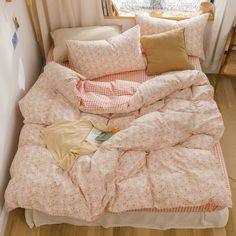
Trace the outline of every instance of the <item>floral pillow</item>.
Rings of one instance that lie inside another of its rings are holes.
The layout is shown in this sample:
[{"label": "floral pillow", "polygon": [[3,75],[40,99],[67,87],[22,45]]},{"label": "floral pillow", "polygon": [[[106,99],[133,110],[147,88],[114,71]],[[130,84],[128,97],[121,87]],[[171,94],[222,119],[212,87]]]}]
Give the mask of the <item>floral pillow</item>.
[{"label": "floral pillow", "polygon": [[174,29],[185,28],[185,43],[188,56],[195,56],[203,59],[205,58],[203,46],[203,41],[205,28],[208,20],[209,15],[207,14],[200,15],[192,18],[180,21],[171,20],[155,18],[150,16],[146,14],[137,14],[136,17],[136,23],[140,25],[141,35],[150,35],[164,32],[169,31]]},{"label": "floral pillow", "polygon": [[144,59],[142,53],[140,45],[140,29],[139,25],[138,25],[130,29],[117,36],[111,38],[107,40],[91,41],[80,41],[70,40],[66,41],[68,51],[68,55],[69,61],[75,70],[84,76],[88,79],[94,79],[106,75],[129,71],[132,71],[145,69],[146,64]]}]

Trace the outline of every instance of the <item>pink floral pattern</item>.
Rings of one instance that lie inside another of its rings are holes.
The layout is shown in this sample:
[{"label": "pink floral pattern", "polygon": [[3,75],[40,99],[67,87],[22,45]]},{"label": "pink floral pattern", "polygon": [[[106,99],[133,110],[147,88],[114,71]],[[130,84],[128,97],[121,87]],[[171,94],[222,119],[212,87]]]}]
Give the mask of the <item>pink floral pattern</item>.
[{"label": "pink floral pattern", "polygon": [[89,41],[76,41],[71,40],[67,41],[68,53],[69,61],[73,68],[84,76],[88,79],[92,79],[106,75],[113,74],[121,72],[130,71],[140,70],[145,69],[145,61],[142,54],[140,46],[140,30],[139,26],[136,26],[119,35],[111,38],[107,40]]},{"label": "pink floral pattern", "polygon": [[[212,150],[222,135],[224,127],[221,115],[213,98],[213,90],[207,78],[201,71],[185,71],[167,74],[151,78],[140,84],[136,90],[130,91],[130,97],[125,108],[109,113],[110,105],[100,114],[86,113],[78,109],[76,83],[80,76],[73,71],[53,63],[49,63],[43,73],[30,91],[20,102],[20,108],[25,120],[25,124],[21,132],[18,150],[11,166],[11,179],[6,190],[5,197],[7,209],[11,210],[18,207],[34,209],[53,215],[73,217],[86,220],[94,220],[105,211],[116,213],[125,211],[149,209],[157,211],[211,211],[231,206],[231,195],[224,166],[220,157],[213,154]],[[86,118],[108,127],[122,130],[100,146],[96,153],[90,156],[81,156],[70,171],[65,172],[57,166],[56,162],[45,146],[40,136],[40,130],[46,125],[62,120],[73,120]],[[135,78],[130,77],[131,82]]]},{"label": "pink floral pattern", "polygon": [[205,58],[203,45],[203,41],[205,29],[208,19],[208,14],[204,14],[199,16],[184,20],[180,21],[178,21],[162,19],[151,17],[145,14],[141,14],[136,16],[136,23],[140,25],[141,31],[141,35],[148,35],[160,33],[171,30],[180,28],[184,28],[186,30],[184,31],[185,37],[185,41],[187,53],[190,56],[195,56],[200,58],[203,59]]}]

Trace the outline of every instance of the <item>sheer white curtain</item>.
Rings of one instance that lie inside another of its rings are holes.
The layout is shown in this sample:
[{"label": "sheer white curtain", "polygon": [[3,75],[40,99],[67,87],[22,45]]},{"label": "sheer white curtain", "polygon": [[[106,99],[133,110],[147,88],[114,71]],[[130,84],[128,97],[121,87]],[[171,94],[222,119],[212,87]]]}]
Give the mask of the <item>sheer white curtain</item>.
[{"label": "sheer white curtain", "polygon": [[144,9],[164,10],[185,11],[195,11],[199,9],[200,2],[204,1],[202,0],[113,0],[113,1],[117,6],[120,10],[135,12]]},{"label": "sheer white curtain", "polygon": [[215,0],[215,18],[210,27],[208,27],[209,32],[208,32],[207,36],[206,49],[206,58],[204,62],[203,63],[203,68],[205,72],[212,73],[217,73],[219,70],[226,40],[229,32],[234,22],[236,14],[236,0]]},{"label": "sheer white curtain", "polygon": [[57,29],[57,28],[68,27],[99,25],[102,24],[102,15],[101,0],[27,0],[30,10],[33,21],[34,26],[38,40],[43,48],[44,54],[46,55],[49,49],[50,45],[50,31]]}]

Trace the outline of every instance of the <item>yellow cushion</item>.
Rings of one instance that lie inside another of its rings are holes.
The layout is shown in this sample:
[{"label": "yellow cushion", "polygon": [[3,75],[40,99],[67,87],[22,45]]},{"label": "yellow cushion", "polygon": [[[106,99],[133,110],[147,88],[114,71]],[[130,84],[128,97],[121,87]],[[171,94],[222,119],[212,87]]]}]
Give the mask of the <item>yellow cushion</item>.
[{"label": "yellow cushion", "polygon": [[147,69],[146,71],[147,75],[155,75],[166,72],[176,70],[181,70],[194,69],[193,65],[189,62],[185,47],[184,34],[184,29],[176,29],[178,30],[173,30],[166,32],[152,35],[148,35],[142,36],[141,41],[142,46],[145,52],[147,59]]}]

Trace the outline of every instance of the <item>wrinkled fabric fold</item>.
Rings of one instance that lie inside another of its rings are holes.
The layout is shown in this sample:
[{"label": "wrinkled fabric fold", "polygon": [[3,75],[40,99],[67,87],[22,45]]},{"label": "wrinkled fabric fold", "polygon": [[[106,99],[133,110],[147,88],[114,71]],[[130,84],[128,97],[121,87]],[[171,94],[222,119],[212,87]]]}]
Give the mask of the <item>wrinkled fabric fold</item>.
[{"label": "wrinkled fabric fold", "polygon": [[[8,210],[20,207],[35,209],[53,215],[68,216],[90,221],[95,219],[106,211],[115,213],[143,209],[169,210],[181,207],[188,207],[209,205],[208,211],[231,207],[231,194],[218,160],[211,151],[214,146],[222,136],[224,128],[222,117],[213,98],[213,89],[205,75],[198,71],[183,71],[164,74],[156,77],[152,77],[127,94],[126,100],[121,104],[114,101],[110,91],[106,94],[97,93],[95,87],[98,86],[100,91],[103,85],[99,82],[93,84],[93,91],[84,87],[82,92],[77,86],[79,79],[75,72],[53,63],[49,63],[46,67],[44,72],[30,91],[20,102],[20,108],[25,120],[25,124],[21,133],[18,150],[11,166],[11,178],[5,194],[6,205]],[[75,163],[71,170],[65,172],[59,167],[41,139],[39,133],[45,126],[64,120],[78,120],[86,119],[100,124],[108,129],[115,128],[121,131],[112,136],[109,140],[103,143],[92,156],[82,155]],[[102,104],[103,95],[107,99],[107,103]],[[105,85],[106,89],[117,84],[113,82],[110,86]]]}]

